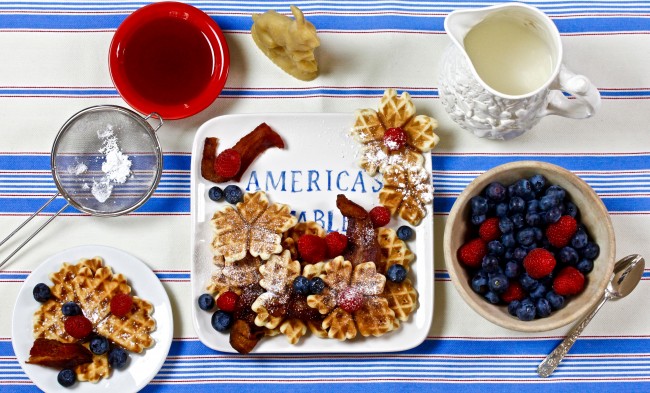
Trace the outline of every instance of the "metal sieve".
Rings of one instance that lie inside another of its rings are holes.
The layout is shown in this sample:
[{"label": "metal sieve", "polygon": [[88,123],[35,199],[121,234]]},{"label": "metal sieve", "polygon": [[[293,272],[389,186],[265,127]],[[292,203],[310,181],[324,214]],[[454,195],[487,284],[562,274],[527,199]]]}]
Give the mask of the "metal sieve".
[{"label": "metal sieve", "polygon": [[[61,128],[55,138],[51,153],[51,167],[54,183],[59,191],[39,209],[22,223],[0,243],[0,247],[57,198],[62,195],[68,202],[36,230],[4,260],[0,263],[1,267],[58,215],[71,206],[82,212],[95,216],[118,216],[132,211],[143,205],[153,193],[160,181],[162,170],[162,153],[156,132],[163,124],[162,118],[155,113],[142,117],[133,111],[119,106],[103,105],[87,108],[73,115]],[[128,178],[112,179],[106,169],[109,162],[107,148],[109,144],[119,149],[119,153],[130,162]],[[148,121],[151,117],[159,120],[155,129]]]}]

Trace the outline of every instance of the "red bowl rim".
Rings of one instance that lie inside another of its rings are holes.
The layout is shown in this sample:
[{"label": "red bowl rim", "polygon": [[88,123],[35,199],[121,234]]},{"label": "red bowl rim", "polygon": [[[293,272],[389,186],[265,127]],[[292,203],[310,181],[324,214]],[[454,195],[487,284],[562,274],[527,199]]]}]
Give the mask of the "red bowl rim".
[{"label": "red bowl rim", "polygon": [[[127,103],[139,112],[145,114],[157,113],[164,119],[179,119],[188,117],[198,113],[210,106],[219,95],[225,86],[230,64],[229,49],[224,35],[216,22],[204,12],[197,8],[187,4],[173,1],[149,4],[137,10],[127,17],[118,27],[111,42],[109,52],[109,69],[112,80],[118,92]],[[216,58],[214,72],[210,81],[200,94],[190,100],[187,106],[183,104],[171,105],[163,105],[147,100],[135,91],[125,75],[123,68],[118,60],[118,50],[121,44],[128,38],[145,22],[170,14],[172,12],[181,12],[188,15],[188,20],[202,31],[207,38]]]}]

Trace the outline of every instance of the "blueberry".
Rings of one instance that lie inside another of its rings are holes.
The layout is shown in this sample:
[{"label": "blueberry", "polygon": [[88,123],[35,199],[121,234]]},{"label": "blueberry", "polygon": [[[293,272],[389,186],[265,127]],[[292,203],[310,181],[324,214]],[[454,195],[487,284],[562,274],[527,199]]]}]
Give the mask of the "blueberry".
[{"label": "blueberry", "polygon": [[518,277],[520,272],[520,267],[518,263],[514,261],[509,261],[511,262],[507,262],[504,271],[506,277],[513,279]]},{"label": "blueberry", "polygon": [[580,228],[579,228],[574,235],[571,240],[571,245],[576,249],[581,249],[585,247],[587,245],[588,241],[588,236],[584,229]]},{"label": "blueberry", "polygon": [[500,203],[495,206],[495,215],[498,217],[506,217],[508,212],[508,204],[504,203]]},{"label": "blueberry", "polygon": [[472,278],[471,283],[472,289],[477,293],[483,295],[487,293],[489,289],[488,286],[487,274],[481,272],[477,274]]},{"label": "blueberry", "polygon": [[561,262],[568,265],[576,265],[579,259],[579,256],[577,252],[574,248],[568,246],[562,248],[557,254],[557,259]]},{"label": "blueberry", "polygon": [[535,239],[535,233],[533,229],[531,228],[524,228],[517,232],[516,239],[520,245],[525,246],[529,246],[534,243]]},{"label": "blueberry", "polygon": [[514,225],[515,229],[520,229],[524,227],[525,225],[525,220],[523,215],[519,213],[516,213],[510,217]]},{"label": "blueberry", "polygon": [[506,276],[502,274],[496,274],[488,278],[488,285],[491,291],[499,294],[504,292],[509,286],[509,282]]},{"label": "blueberry", "polygon": [[516,260],[521,261],[525,258],[528,252],[525,249],[518,247],[514,249],[513,255]]},{"label": "blueberry", "polygon": [[501,256],[505,252],[505,248],[503,244],[499,241],[497,240],[492,240],[494,241],[490,241],[487,245],[488,253],[493,254],[491,255]]},{"label": "blueberry", "polygon": [[499,224],[498,224],[500,231],[504,234],[512,232],[514,225],[512,221],[507,217],[503,217],[499,220]]},{"label": "blueberry", "polygon": [[50,299],[51,295],[50,287],[43,283],[38,283],[33,289],[33,296],[36,301],[43,303]]},{"label": "blueberry", "polygon": [[208,294],[202,294],[198,299],[198,304],[201,309],[205,311],[209,311],[210,310],[214,307],[215,303],[214,297],[212,295]]},{"label": "blueberry", "polygon": [[514,248],[507,248],[504,253],[503,255],[503,259],[506,260],[513,260],[514,258]]},{"label": "blueberry", "polygon": [[526,212],[525,220],[527,224],[528,225],[532,227],[536,227],[540,225],[542,221],[541,216],[536,212],[528,212],[527,214]]},{"label": "blueberry", "polygon": [[487,255],[483,258],[481,266],[483,270],[487,273],[495,273],[498,271],[499,267],[499,260],[496,256],[492,255]]},{"label": "blueberry", "polygon": [[525,211],[526,207],[526,203],[521,197],[515,196],[510,199],[509,204],[509,212],[512,213],[521,213]]},{"label": "blueberry", "polygon": [[73,316],[81,314],[81,310],[79,306],[79,305],[74,302],[67,302],[63,304],[62,309],[62,314],[65,316]]},{"label": "blueberry", "polygon": [[536,242],[533,242],[533,243],[527,246],[523,246],[522,244],[522,248],[528,252],[532,250],[533,249],[538,248],[538,246]]},{"label": "blueberry", "polygon": [[70,369],[64,369],[59,372],[57,376],[57,380],[60,385],[64,387],[69,387],[73,385],[76,381],[76,375],[74,371]]},{"label": "blueberry", "polygon": [[[297,294],[302,295],[308,295],[309,293],[309,286],[310,282],[309,279],[303,276],[299,276],[294,279],[293,284],[293,289]],[[395,266],[397,265],[392,265]]]},{"label": "blueberry", "polygon": [[535,199],[528,201],[527,204],[526,211],[531,213],[540,211],[539,210],[539,201]]},{"label": "blueberry", "polygon": [[490,291],[484,295],[484,296],[486,300],[492,304],[497,304],[500,302],[500,298],[498,294],[494,292]]},{"label": "blueberry", "polygon": [[557,185],[551,185],[546,191],[545,195],[554,197],[559,201],[563,201],[566,196],[566,191],[561,187]]},{"label": "blueberry", "polygon": [[309,290],[310,294],[321,294],[325,288],[325,284],[323,280],[319,277],[315,277],[310,280],[309,285]]},{"label": "blueberry", "polygon": [[579,261],[576,265],[576,267],[581,273],[585,274],[589,273],[593,270],[594,264],[592,260],[584,258]]},{"label": "blueberry", "polygon": [[235,204],[241,201],[243,197],[243,193],[240,187],[239,187],[235,185],[229,185],[225,188],[224,192],[226,201],[231,204]]},{"label": "blueberry", "polygon": [[544,219],[547,224],[556,223],[560,218],[562,214],[559,208],[557,207],[553,207],[546,212],[544,216]]},{"label": "blueberry", "polygon": [[486,215],[484,214],[482,215],[473,215],[471,216],[471,220],[472,224],[476,226],[480,226],[486,219]]},{"label": "blueberry", "polygon": [[516,312],[519,307],[521,303],[519,300],[513,300],[513,301],[509,303],[507,308],[510,315],[515,316],[517,315]]},{"label": "blueberry", "polygon": [[233,322],[233,318],[231,314],[218,309],[212,316],[211,321],[212,327],[216,330],[220,332],[225,332],[229,329]]},{"label": "blueberry", "polygon": [[95,354],[97,355],[101,355],[109,351],[109,343],[107,339],[101,336],[94,336],[90,341],[89,346],[90,350]]},{"label": "blueberry", "polygon": [[536,241],[540,241],[544,239],[544,233],[541,228],[537,227],[534,227],[533,229]]},{"label": "blueberry", "polygon": [[549,291],[546,295],[545,297],[549,302],[553,310],[558,310],[564,307],[565,303],[565,299],[563,296],[559,295],[553,291]]},{"label": "blueberry", "polygon": [[546,180],[544,176],[540,174],[535,174],[537,175],[532,176],[529,180],[532,189],[535,193],[539,193],[543,190],[546,185]]},{"label": "blueberry", "polygon": [[569,201],[564,204],[564,213],[567,215],[569,215],[574,218],[576,217],[578,213],[578,209],[576,205],[573,203]]},{"label": "blueberry", "polygon": [[516,246],[516,242],[513,234],[512,233],[508,233],[503,235],[502,234],[501,243],[502,243],[504,247],[509,248],[514,247]]},{"label": "blueberry", "polygon": [[538,298],[536,304],[536,315],[541,318],[543,318],[548,317],[551,313],[551,306],[548,300],[544,298]]},{"label": "blueberry", "polygon": [[529,321],[534,319],[536,314],[536,310],[535,306],[530,299],[524,299],[520,304],[516,311],[516,314],[519,319],[523,321]]},{"label": "blueberry", "polygon": [[538,285],[539,287],[539,282],[531,277],[526,273],[523,273],[520,277],[519,281],[525,291],[531,291],[534,290]]},{"label": "blueberry", "polygon": [[508,192],[508,196],[513,197],[511,196],[516,196],[515,184],[512,184],[507,187]]},{"label": "blueberry", "polygon": [[[403,225],[398,228],[396,233],[397,233],[398,238],[404,241],[406,241],[410,240],[413,236],[413,230],[410,226]],[[485,218],[483,218],[484,222]]]},{"label": "blueberry", "polygon": [[472,198],[471,197],[470,203],[471,205],[472,215],[481,215],[486,214],[488,210],[488,206],[487,201],[484,197],[480,196],[476,196]]},{"label": "blueberry", "polygon": [[119,347],[115,347],[111,349],[108,355],[108,361],[111,366],[115,369],[119,369],[124,368],[126,364],[128,359],[128,355],[126,351]]},{"label": "blueberry", "polygon": [[542,197],[539,201],[539,209],[543,211],[546,211],[558,205],[558,202],[556,198],[552,196],[547,195]]},{"label": "blueberry", "polygon": [[388,280],[395,283],[399,283],[403,282],[406,278],[407,272],[405,268],[401,265],[397,264],[393,264],[388,270],[386,275]]},{"label": "blueberry", "polygon": [[596,243],[590,242],[588,242],[582,250],[582,256],[585,258],[595,260],[598,256],[600,251],[599,247]]},{"label": "blueberry", "polygon": [[506,198],[507,194],[507,190],[503,184],[497,182],[493,182],[486,187],[485,193],[486,197],[491,200],[495,202],[501,202]]},{"label": "blueberry", "polygon": [[517,196],[524,197],[524,196],[532,193],[532,188],[531,184],[528,179],[519,179],[519,180],[515,182],[515,192]]},{"label": "blueberry", "polygon": [[544,297],[547,291],[546,287],[540,283],[540,284],[536,286],[533,290],[529,292],[529,296],[533,299],[538,299]]},{"label": "blueberry", "polygon": [[224,192],[220,187],[214,186],[209,189],[208,194],[209,198],[214,201],[217,202],[221,200],[224,196]]}]

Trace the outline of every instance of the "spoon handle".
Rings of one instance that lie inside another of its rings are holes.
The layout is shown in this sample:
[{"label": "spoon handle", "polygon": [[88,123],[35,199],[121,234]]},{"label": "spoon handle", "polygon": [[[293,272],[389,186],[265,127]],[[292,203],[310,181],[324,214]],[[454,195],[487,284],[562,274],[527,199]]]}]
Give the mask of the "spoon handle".
[{"label": "spoon handle", "polygon": [[605,294],[597,306],[577,324],[571,329],[564,340],[541,362],[537,369],[537,374],[541,377],[549,377],[555,370],[576,341],[578,337],[609,298],[608,294]]}]

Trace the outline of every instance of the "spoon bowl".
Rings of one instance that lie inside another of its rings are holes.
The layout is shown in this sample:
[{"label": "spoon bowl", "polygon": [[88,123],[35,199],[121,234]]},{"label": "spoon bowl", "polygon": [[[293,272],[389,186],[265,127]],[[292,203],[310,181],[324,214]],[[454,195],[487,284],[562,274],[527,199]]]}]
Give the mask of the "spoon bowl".
[{"label": "spoon bowl", "polygon": [[645,262],[643,257],[637,254],[633,254],[626,257],[617,262],[614,268],[613,276],[608,285],[606,290],[611,299],[619,299],[628,295],[634,290],[641,279],[645,268]]}]

